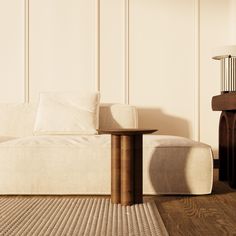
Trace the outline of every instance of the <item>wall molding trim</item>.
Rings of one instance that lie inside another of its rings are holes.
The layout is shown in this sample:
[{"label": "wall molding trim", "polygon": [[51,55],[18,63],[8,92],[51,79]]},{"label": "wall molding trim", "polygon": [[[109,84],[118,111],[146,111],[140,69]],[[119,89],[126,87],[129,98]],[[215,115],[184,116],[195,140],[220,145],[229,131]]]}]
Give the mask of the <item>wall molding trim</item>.
[{"label": "wall molding trim", "polygon": [[27,103],[29,102],[29,65],[29,0],[25,0],[24,5],[24,102]]},{"label": "wall molding trim", "polygon": [[193,137],[196,141],[200,141],[200,0],[194,0],[194,81],[193,86],[194,86],[193,90],[194,94],[194,103],[193,132]]},{"label": "wall molding trim", "polygon": [[130,102],[130,86],[129,65],[129,42],[129,33],[130,24],[129,26],[130,18],[130,13],[129,8],[130,8],[129,4],[129,0],[124,0],[124,39],[124,57],[125,55],[124,62],[124,102],[125,104],[129,104]]}]

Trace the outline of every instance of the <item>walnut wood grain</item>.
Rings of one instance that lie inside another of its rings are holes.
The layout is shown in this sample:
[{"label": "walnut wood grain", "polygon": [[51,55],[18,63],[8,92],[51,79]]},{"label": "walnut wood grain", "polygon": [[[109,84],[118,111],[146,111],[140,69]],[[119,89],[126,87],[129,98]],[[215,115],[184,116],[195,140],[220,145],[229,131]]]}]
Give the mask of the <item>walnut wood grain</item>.
[{"label": "walnut wood grain", "polygon": [[133,136],[126,135],[122,135],[121,138],[121,204],[124,205],[130,205],[134,204],[134,174],[133,176],[134,168],[133,169],[134,162],[134,151],[133,147],[134,143],[133,140],[134,140]]},{"label": "walnut wood grain", "polygon": [[219,180],[223,181],[228,180],[230,186],[235,188],[236,186],[236,165],[235,161],[236,149],[236,131],[235,127],[236,119],[236,113],[232,111],[223,111],[220,118],[219,131]]},{"label": "walnut wood grain", "polygon": [[228,180],[228,168],[229,150],[229,141],[230,137],[229,132],[229,124],[227,116],[225,112],[222,112],[221,114],[219,126],[219,180],[224,181]]},{"label": "walnut wood grain", "polygon": [[111,157],[112,155],[111,162],[111,201],[113,204],[117,204],[120,203],[121,199],[120,193],[121,189],[120,190],[121,184],[121,165],[120,161],[121,151],[121,139],[119,135],[112,135],[111,140]]},{"label": "walnut wood grain", "polygon": [[213,192],[211,195],[193,196],[158,196],[144,197],[144,201],[150,201],[155,199],[156,204],[169,234],[171,236],[183,236],[187,235],[196,236],[215,235],[213,236],[224,235],[236,235],[236,195],[236,191],[230,187],[227,183],[218,180],[218,170],[214,169],[214,177]]},{"label": "walnut wood grain", "polygon": [[231,92],[229,93],[225,93],[220,95],[214,96],[213,95],[212,102],[212,110],[215,111],[225,111],[236,110],[236,92]]},{"label": "walnut wood grain", "polygon": [[232,147],[231,151],[232,149],[231,158],[232,156],[231,162],[231,166],[232,164],[231,169],[232,175],[230,181],[231,181],[230,186],[234,188],[236,188],[236,113],[234,113],[232,129],[233,130],[232,135]]},{"label": "walnut wood grain", "polygon": [[143,202],[143,166],[142,153],[143,151],[142,146],[143,138],[142,134],[152,133],[158,130],[153,129],[114,129],[112,130],[98,130],[100,134],[111,134],[111,159],[111,200],[113,204],[121,203],[121,205],[129,205],[141,203]]},{"label": "walnut wood grain", "polygon": [[108,134],[125,135],[130,135],[147,134],[152,133],[158,130],[156,129],[111,129],[101,130],[99,129],[97,130],[99,134]]},{"label": "walnut wood grain", "polygon": [[136,204],[143,203],[143,160],[142,156],[143,150],[142,145],[143,147],[143,136],[141,135],[137,135],[135,136],[134,137],[134,158],[135,156],[134,163],[134,201]]},{"label": "walnut wood grain", "polygon": [[212,97],[212,109],[215,111],[222,111],[219,124],[219,180],[228,180],[229,185],[234,188],[236,188],[236,130],[236,92],[231,92],[227,93],[223,93],[220,95]]}]

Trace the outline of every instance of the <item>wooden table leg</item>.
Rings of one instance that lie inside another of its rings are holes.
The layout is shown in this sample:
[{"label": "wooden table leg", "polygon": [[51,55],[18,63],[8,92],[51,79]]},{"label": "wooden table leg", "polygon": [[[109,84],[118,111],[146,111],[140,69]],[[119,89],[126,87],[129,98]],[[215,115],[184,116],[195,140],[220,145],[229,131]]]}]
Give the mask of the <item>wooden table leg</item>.
[{"label": "wooden table leg", "polygon": [[142,135],[135,135],[134,138],[134,200],[136,204],[143,203],[143,160],[142,156],[143,152],[142,145],[143,142]]},{"label": "wooden table leg", "polygon": [[121,178],[121,154],[121,140],[119,135],[112,135],[111,138],[111,201],[113,204],[117,204],[120,203],[120,196]]},{"label": "wooden table leg", "polygon": [[220,181],[224,181],[228,180],[228,169],[229,151],[229,141],[230,137],[229,130],[229,123],[227,115],[225,112],[222,112],[221,114],[219,128],[219,179]]},{"label": "wooden table leg", "polygon": [[232,148],[231,155],[231,163],[229,163],[229,165],[232,164],[228,167],[231,169],[231,178],[229,183],[232,188],[236,188],[236,113],[234,112],[232,112],[232,129],[231,144]]},{"label": "wooden table leg", "polygon": [[234,112],[224,111],[221,114],[220,120],[219,131],[219,180],[223,181],[228,180],[230,186],[233,186],[233,168],[234,144],[234,127],[233,129],[234,123]]},{"label": "wooden table leg", "polygon": [[134,139],[132,135],[122,135],[121,138],[121,205],[130,205],[134,204],[134,187],[133,182],[134,178],[133,171],[134,171],[133,164],[134,155],[133,146],[134,142],[133,141]]}]

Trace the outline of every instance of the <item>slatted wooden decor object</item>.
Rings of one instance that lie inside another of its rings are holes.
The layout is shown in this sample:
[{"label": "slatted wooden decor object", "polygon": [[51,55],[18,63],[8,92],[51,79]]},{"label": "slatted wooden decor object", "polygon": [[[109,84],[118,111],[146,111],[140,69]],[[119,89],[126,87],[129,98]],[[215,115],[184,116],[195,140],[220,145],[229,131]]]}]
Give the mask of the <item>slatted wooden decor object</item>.
[{"label": "slatted wooden decor object", "polygon": [[219,124],[219,180],[223,181],[227,180],[229,184],[232,188],[236,188],[236,46],[231,46],[224,48],[223,53],[219,56],[212,57],[213,59],[220,60],[221,66],[221,94],[213,97],[212,100],[212,111],[222,111]]}]

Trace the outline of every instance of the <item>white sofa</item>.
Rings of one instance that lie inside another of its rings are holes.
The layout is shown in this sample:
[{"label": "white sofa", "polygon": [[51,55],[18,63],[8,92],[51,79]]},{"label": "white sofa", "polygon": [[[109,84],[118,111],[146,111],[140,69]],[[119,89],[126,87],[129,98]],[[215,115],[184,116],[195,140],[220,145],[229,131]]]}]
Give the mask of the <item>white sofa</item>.
[{"label": "white sofa", "polygon": [[[49,135],[33,136],[33,129],[36,111],[36,105],[32,104],[0,104],[0,194],[110,194],[110,135]],[[144,135],[143,156],[143,172],[144,194],[210,194],[212,189],[213,169],[213,161],[212,152],[210,146],[181,137],[158,135]],[[126,105],[108,105],[100,105],[100,128],[136,128],[138,125],[137,112],[134,107]]]}]

